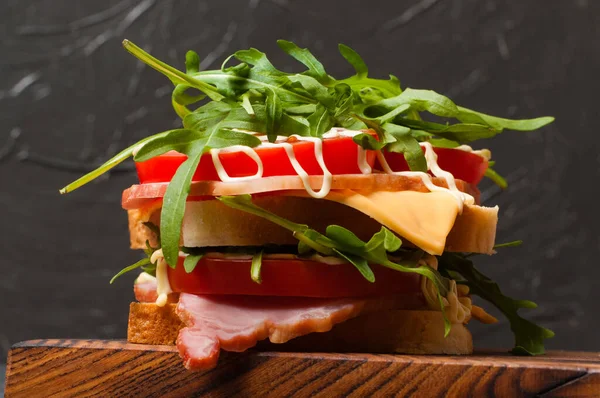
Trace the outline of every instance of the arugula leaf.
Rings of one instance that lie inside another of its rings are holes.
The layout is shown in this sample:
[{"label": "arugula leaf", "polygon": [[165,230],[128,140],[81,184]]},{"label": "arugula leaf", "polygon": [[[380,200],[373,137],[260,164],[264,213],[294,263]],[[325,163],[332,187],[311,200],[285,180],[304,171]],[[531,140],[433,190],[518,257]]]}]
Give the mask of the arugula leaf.
[{"label": "arugula leaf", "polygon": [[426,111],[437,116],[444,117],[456,117],[459,112],[457,107],[450,99],[431,90],[422,90],[407,88],[399,95],[395,97],[385,99],[379,102],[376,106],[382,106],[388,108],[393,108],[407,104],[419,112]]},{"label": "arugula leaf", "polygon": [[177,151],[181,153],[188,153],[202,135],[198,130],[184,129],[177,129],[165,132],[165,135],[147,142],[142,146],[134,156],[134,160],[137,162],[142,162],[165,153],[171,150]]},{"label": "arugula leaf", "polygon": [[352,65],[355,70],[356,74],[356,78],[360,79],[367,78],[368,72],[368,68],[366,64],[360,55],[355,51],[349,47],[343,44],[339,44],[338,47],[340,54]]},{"label": "arugula leaf", "polygon": [[310,135],[316,137],[321,136],[333,126],[334,122],[332,117],[328,112],[326,107],[322,104],[318,104],[314,113],[307,118],[307,119],[310,124]]},{"label": "arugula leaf", "polygon": [[247,91],[246,93],[242,94],[241,99],[242,97],[242,106],[246,111],[249,115],[255,115],[255,112],[250,101],[250,95],[251,91]]},{"label": "arugula leaf", "polygon": [[544,340],[554,336],[554,332],[533,323],[521,317],[517,312],[522,308],[536,308],[537,306],[534,302],[527,300],[516,300],[503,295],[498,285],[489,278],[478,271],[470,260],[457,253],[444,253],[439,259],[439,269],[446,272],[451,271],[459,274],[465,280],[459,281],[470,287],[470,293],[477,295],[495,305],[508,319],[515,337],[515,346],[511,352],[518,355],[538,355],[544,353]]},{"label": "arugula leaf", "polygon": [[[175,111],[182,119],[191,112],[187,107],[188,106],[202,100],[206,97],[206,94],[188,95],[187,90],[194,87],[186,84],[177,84],[172,94],[172,104]],[[199,72],[199,68],[200,60],[198,54],[193,51],[188,51],[186,54],[186,59],[185,63],[186,69],[186,74],[190,75]]]},{"label": "arugula leaf", "polygon": [[442,124],[417,120],[413,120],[406,118],[395,118],[394,122],[401,125],[415,129],[426,131],[449,140],[461,142],[469,142],[481,139],[490,138],[500,133],[501,131],[487,125],[467,123],[446,124]]},{"label": "arugula leaf", "polygon": [[384,147],[388,143],[384,140],[378,140],[370,134],[365,133],[361,133],[354,136],[353,141],[358,145],[365,149],[372,150],[379,150]]},{"label": "arugula leaf", "polygon": [[351,114],[354,101],[354,95],[351,88],[345,84],[337,84],[334,88],[335,94],[334,109],[333,114],[334,118],[340,119],[341,123],[345,119],[351,118]]},{"label": "arugula leaf", "polygon": [[204,255],[204,253],[189,253],[184,259],[183,266],[186,273],[191,273],[195,268]]},{"label": "arugula leaf", "polygon": [[321,62],[317,60],[311,52],[307,49],[302,49],[292,42],[284,40],[278,40],[277,43],[282,50],[306,66],[308,69],[305,74],[317,80],[322,83],[326,83],[332,80],[327,74]]},{"label": "arugula leaf", "polygon": [[350,263],[355,266],[355,267],[368,282],[375,283],[375,276],[366,259],[355,255],[345,253],[336,249],[333,249],[334,253],[336,253],[340,258],[344,259]]},{"label": "arugula leaf", "polygon": [[418,142],[411,134],[411,129],[406,127],[401,126],[390,123],[387,123],[381,127],[385,130],[384,131],[394,137],[395,141],[390,143],[386,147],[386,149],[391,152],[403,153],[405,159],[411,170],[425,172],[427,171],[427,163],[423,151]]},{"label": "arugula leaf", "polygon": [[71,192],[80,187],[95,179],[129,158],[141,147],[148,142],[165,136],[168,132],[163,132],[143,139],[123,150],[94,170],[88,173],[71,183],[59,190],[60,194],[65,194]]},{"label": "arugula leaf", "polygon": [[133,270],[144,266],[150,264],[150,262],[149,258],[144,258],[129,266],[124,268],[111,278],[110,282],[108,283],[112,284],[116,279],[124,274]]},{"label": "arugula leaf", "polygon": [[262,250],[253,255],[251,263],[251,279],[255,282],[259,284],[263,283],[262,282],[261,273],[262,260],[263,252]]},{"label": "arugula leaf", "polygon": [[201,91],[215,101],[219,101],[225,98],[216,88],[211,85],[184,73],[161,61],[155,58],[128,40],[123,40],[123,47],[133,55],[140,60],[168,77],[175,85],[180,84],[186,84]]},{"label": "arugula leaf", "polygon": [[276,93],[271,89],[267,89],[266,108],[266,133],[268,138],[270,142],[274,142],[276,140],[280,125],[283,112],[281,102],[278,97]]},{"label": "arugula leaf", "polygon": [[290,82],[299,84],[312,98],[314,98],[327,108],[331,108],[333,106],[334,100],[327,87],[321,84],[319,81],[312,77],[300,74],[296,74],[287,77]]},{"label": "arugula leaf", "polygon": [[254,70],[268,76],[268,75],[283,76],[285,73],[278,71],[268,59],[265,53],[253,48],[246,50],[240,50],[234,53],[233,56],[240,61],[245,63],[254,67]]},{"label": "arugula leaf", "polygon": [[190,50],[186,52],[185,68],[186,66],[186,74],[190,74],[197,73],[200,71],[200,59],[198,55],[195,51]]},{"label": "arugula leaf", "polygon": [[185,208],[186,199],[189,192],[192,177],[200,161],[204,149],[204,145],[196,145],[193,150],[188,152],[188,159],[181,164],[168,186],[164,196],[160,222],[161,238],[161,244],[163,251],[164,258],[171,268],[175,267],[178,259],[179,249],[180,234]]},{"label": "arugula leaf", "polygon": [[538,129],[551,123],[556,119],[553,117],[541,117],[533,119],[514,120],[496,117],[462,107],[458,107],[459,112],[456,118],[465,123],[472,123],[485,124],[498,130],[507,129],[518,131],[530,131]]}]

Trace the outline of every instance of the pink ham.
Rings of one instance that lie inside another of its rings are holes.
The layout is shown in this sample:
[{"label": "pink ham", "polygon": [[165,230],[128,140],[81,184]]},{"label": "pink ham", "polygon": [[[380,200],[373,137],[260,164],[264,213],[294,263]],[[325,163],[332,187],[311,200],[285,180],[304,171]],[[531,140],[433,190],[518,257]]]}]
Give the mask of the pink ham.
[{"label": "pink ham", "polygon": [[155,280],[151,281],[137,282],[134,285],[134,291],[135,297],[137,301],[147,303],[151,303],[156,301],[158,296],[157,293],[157,284]]},{"label": "pink ham", "polygon": [[239,296],[201,296],[181,293],[177,310],[178,315],[187,326],[180,331],[177,342],[177,347],[187,369],[194,370],[206,370],[216,366],[220,350],[240,352],[252,347],[259,341],[267,338],[274,343],[284,343],[296,337],[315,332],[325,332],[330,330],[334,325],[364,313],[395,308],[400,304],[393,299],[360,299],[356,298],[324,299],[297,297]]}]

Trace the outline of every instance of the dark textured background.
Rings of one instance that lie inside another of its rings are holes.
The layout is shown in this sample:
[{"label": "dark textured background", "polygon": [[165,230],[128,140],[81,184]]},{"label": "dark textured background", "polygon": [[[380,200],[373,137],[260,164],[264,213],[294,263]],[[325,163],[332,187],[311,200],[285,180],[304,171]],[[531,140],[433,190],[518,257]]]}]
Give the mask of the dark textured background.
[{"label": "dark textured background", "polygon": [[[276,48],[275,40],[282,37],[312,49],[334,76],[352,72],[336,52],[338,41],[352,46],[364,56],[374,76],[398,75],[404,87],[430,88],[449,95],[460,104],[507,117],[557,116],[557,122],[542,131],[531,133],[507,132],[491,142],[477,144],[491,147],[499,171],[509,178],[511,187],[500,195],[487,183],[482,190],[487,203],[501,205],[499,241],[525,239],[526,245],[480,261],[481,268],[499,281],[509,294],[538,301],[540,308],[528,315],[558,333],[547,345],[556,348],[600,351],[597,335],[600,319],[596,316],[600,294],[595,285],[600,273],[597,263],[600,240],[596,227],[599,216],[596,185],[600,172],[599,146],[594,124],[598,103],[600,60],[600,2],[591,0],[499,1],[486,0],[356,1],[291,1],[285,0],[215,1],[129,1],[3,0],[0,5],[0,248],[2,255],[0,285],[0,346],[3,359],[10,345],[24,339],[57,337],[124,338],[133,277],[124,277],[111,287],[107,282],[116,271],[136,260],[139,255],[129,251],[125,214],[120,207],[120,192],[136,181],[130,166],[65,197],[58,196],[58,189],[121,148],[149,134],[171,128],[177,120],[170,106],[170,84],[164,77],[140,64],[120,47],[121,39],[128,38],[167,62],[182,68],[185,51],[193,48],[201,55],[203,68],[216,68],[227,54],[253,45],[267,51],[275,65],[292,70],[299,67]],[[504,321],[501,325],[473,328],[479,347],[510,347],[512,336]]]}]

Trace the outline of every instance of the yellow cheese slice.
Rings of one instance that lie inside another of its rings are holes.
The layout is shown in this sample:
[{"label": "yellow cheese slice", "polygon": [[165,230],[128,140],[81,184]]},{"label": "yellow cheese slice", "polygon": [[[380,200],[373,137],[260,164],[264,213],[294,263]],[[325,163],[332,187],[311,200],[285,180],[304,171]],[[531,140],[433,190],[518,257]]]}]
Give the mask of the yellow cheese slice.
[{"label": "yellow cheese slice", "polygon": [[380,191],[363,194],[349,190],[332,190],[325,198],[351,207],[364,213],[411,242],[428,253],[434,255],[441,255],[444,250],[446,239],[458,215],[458,205],[454,197],[444,192],[386,191]]}]

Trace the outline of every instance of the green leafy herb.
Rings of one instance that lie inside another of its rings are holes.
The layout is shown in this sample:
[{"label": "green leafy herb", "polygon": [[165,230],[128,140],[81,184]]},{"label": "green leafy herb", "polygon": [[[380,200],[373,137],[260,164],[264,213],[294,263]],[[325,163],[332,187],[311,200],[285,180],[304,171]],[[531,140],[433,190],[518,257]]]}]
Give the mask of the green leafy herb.
[{"label": "green leafy herb", "polygon": [[[419,266],[416,261],[405,261],[402,265],[388,259],[388,252],[395,252],[400,248],[402,243],[400,239],[385,227],[371,237],[367,243],[363,241],[350,231],[340,226],[334,225],[327,227],[325,236],[303,224],[294,223],[253,204],[251,195],[240,195],[238,196],[223,196],[216,198],[228,206],[266,219],[292,232],[294,237],[300,241],[298,249],[299,253],[306,252],[310,248],[324,255],[336,255],[352,263],[364,277],[371,282],[375,282],[375,276],[367,263],[378,264],[402,272],[417,273],[431,280],[437,290],[440,307],[443,311],[444,307],[442,298],[448,294],[450,281],[437,271],[425,265]],[[443,312],[445,321],[445,335],[449,333],[451,325]]]},{"label": "green leafy herb", "polygon": [[[220,70],[199,71],[200,57],[193,51],[186,52],[185,73],[155,58],[126,39],[123,43],[126,50],[143,62],[165,75],[174,84],[172,103],[176,113],[183,119],[184,129],[172,130],[144,139],[121,152],[95,170],[62,189],[60,193],[67,193],[98,177],[129,157],[140,148],[136,161],[157,156],[167,150],[192,151],[191,147],[201,147],[207,131],[215,129],[226,142],[216,146],[206,145],[215,148],[234,145],[252,145],[248,140],[240,142],[239,133],[233,129],[245,129],[267,134],[271,142],[278,135],[300,134],[320,137],[333,126],[357,129],[374,128],[380,136],[379,145],[374,145],[374,140],[361,136],[356,142],[368,149],[385,147],[387,151],[404,153],[411,170],[423,170],[425,163],[422,151],[418,150],[418,141],[428,140],[446,146],[455,146],[461,143],[491,137],[507,129],[521,131],[528,131],[540,128],[553,121],[552,117],[518,120],[495,117],[456,105],[452,100],[433,91],[407,88],[403,92],[397,78],[390,75],[389,80],[369,78],[365,61],[351,48],[341,44],[338,51],[354,69],[355,75],[340,80],[328,75],[322,63],[307,49],[302,49],[290,41],[278,40],[279,47],[308,68],[300,74],[280,71],[271,63],[265,53],[253,48],[236,52],[225,60]],[[447,124],[424,120],[422,112],[449,119]],[[487,175],[502,187],[506,182],[490,169]],[[207,97],[212,101],[195,109],[188,108]],[[240,63],[226,68],[230,59],[236,60]],[[199,90],[200,94],[188,95],[189,89]],[[170,217],[175,223],[178,217]],[[461,123],[450,123],[456,119]]]},{"label": "green leafy herb", "polygon": [[306,66],[308,69],[305,74],[317,80],[321,83],[329,83],[332,79],[327,74],[321,62],[317,60],[311,52],[307,49],[302,49],[292,42],[284,40],[278,40],[277,43],[282,50]]},{"label": "green leafy herb", "polygon": [[462,255],[455,253],[444,253],[439,259],[439,265],[440,271],[462,283],[469,286],[471,293],[477,295],[496,306],[508,319],[515,338],[515,346],[511,352],[518,355],[538,355],[544,353],[544,340],[555,336],[552,331],[535,324],[521,317],[517,312],[522,308],[536,308],[537,306],[534,302],[527,300],[516,300],[503,295],[498,285],[475,268],[471,260]]},{"label": "green leafy herb", "polygon": [[459,112],[456,118],[464,123],[472,123],[486,125],[499,130],[506,129],[518,131],[532,131],[543,127],[553,122],[555,118],[546,116],[533,119],[513,120],[492,116],[465,108],[457,106]]},{"label": "green leafy herb", "polygon": [[[154,275],[156,268],[156,264],[152,264],[150,260],[153,253],[161,247],[152,247],[147,239],[146,243],[146,249],[144,249],[144,252],[147,257],[140,260],[134,264],[131,265],[124,268],[111,278],[110,283],[111,284],[119,277],[126,273],[134,270],[140,268],[145,272]],[[156,235],[159,240],[160,238],[160,232],[158,226],[157,226],[151,222],[143,222],[143,225]]]},{"label": "green leafy herb", "polygon": [[177,170],[174,176],[168,186],[164,196],[160,222],[161,238],[161,244],[163,251],[164,258],[173,269],[178,261],[180,233],[185,209],[186,198],[188,196],[191,179],[199,163],[204,147],[195,148],[192,153],[188,153],[188,158]]},{"label": "green leafy herb", "polygon": [[[180,71],[165,63],[151,56],[133,43],[128,40],[124,40],[123,43],[124,48],[137,58],[166,76],[170,79],[173,84],[185,84],[201,91],[215,101],[221,101],[224,97],[215,87]],[[195,64],[195,59],[188,64],[193,65]]]},{"label": "green leafy herb", "polygon": [[366,64],[360,55],[352,49],[344,44],[339,44],[339,50],[340,54],[354,67],[356,74],[356,79],[362,79],[367,78],[368,72],[368,68]]},{"label": "green leafy herb", "polygon": [[505,178],[503,177],[490,167],[488,167],[485,172],[484,176],[491,179],[494,183],[500,187],[500,188],[505,189],[509,186]]},{"label": "green leafy herb", "polygon": [[411,170],[426,172],[427,170],[427,163],[422,150],[419,144],[415,138],[411,136],[411,132],[410,128],[390,123],[386,123],[383,127],[387,133],[391,135],[394,139],[394,141],[388,144],[387,149],[391,152],[403,153],[405,159]]},{"label": "green leafy herb", "polygon": [[272,90],[268,89],[266,99],[266,133],[270,141],[274,141],[278,134],[279,128],[283,114],[281,102],[278,97],[276,93]]},{"label": "green leafy herb", "polygon": [[111,284],[119,277],[126,273],[136,269],[144,266],[150,264],[150,262],[149,258],[143,258],[134,264],[124,268],[111,278],[110,282],[109,283]]},{"label": "green leafy herb", "polygon": [[96,169],[86,174],[75,181],[64,187],[58,191],[62,194],[66,194],[92,181],[132,156],[136,151],[138,149],[145,144],[145,143],[164,136],[170,132],[164,132],[146,138],[141,140],[135,144],[123,150]]},{"label": "green leafy herb", "polygon": [[517,241],[513,241],[499,244],[494,245],[494,249],[502,248],[515,247],[521,246],[523,243],[523,241],[521,240],[515,240]]},{"label": "green leafy herb", "polygon": [[259,284],[263,283],[262,282],[261,273],[262,260],[263,252],[262,250],[253,255],[251,263],[251,279],[255,282]]},{"label": "green leafy herb", "polygon": [[186,273],[191,273],[196,267],[198,263],[202,258],[204,255],[204,253],[189,253],[184,259],[183,266]]}]

